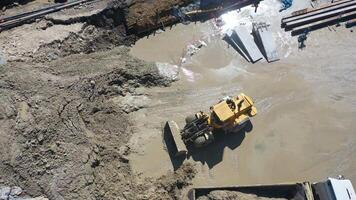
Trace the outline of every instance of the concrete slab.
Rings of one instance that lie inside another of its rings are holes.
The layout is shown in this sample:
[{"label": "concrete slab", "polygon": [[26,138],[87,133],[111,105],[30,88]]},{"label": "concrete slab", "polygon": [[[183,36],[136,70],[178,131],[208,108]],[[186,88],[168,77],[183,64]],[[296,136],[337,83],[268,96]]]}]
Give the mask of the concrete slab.
[{"label": "concrete slab", "polygon": [[251,62],[251,60],[241,48],[232,38],[234,33],[232,30],[229,30],[225,35],[223,39],[230,45],[244,58],[249,62]]},{"label": "concrete slab", "polygon": [[254,63],[262,59],[263,57],[257,46],[253,40],[252,36],[251,35],[246,28],[247,27],[241,26],[237,26],[239,27],[234,28],[234,33],[232,38],[236,43],[242,49],[244,53],[248,56],[252,63]]},{"label": "concrete slab", "polygon": [[279,60],[279,57],[276,44],[274,37],[273,37],[268,25],[265,23],[256,23],[254,24],[253,25],[253,31],[257,45],[258,45],[262,53],[268,62],[271,62]]},{"label": "concrete slab", "polygon": [[[176,122],[172,121],[167,121],[165,125],[164,130],[165,134],[171,134],[173,141],[169,142],[170,143],[174,142],[173,143],[174,148],[175,147],[173,155],[176,156],[184,155],[187,153],[187,149],[184,143],[181,138],[179,130],[179,128]],[[168,147],[168,144],[166,144],[167,145]],[[167,141],[165,142],[167,143]]]}]

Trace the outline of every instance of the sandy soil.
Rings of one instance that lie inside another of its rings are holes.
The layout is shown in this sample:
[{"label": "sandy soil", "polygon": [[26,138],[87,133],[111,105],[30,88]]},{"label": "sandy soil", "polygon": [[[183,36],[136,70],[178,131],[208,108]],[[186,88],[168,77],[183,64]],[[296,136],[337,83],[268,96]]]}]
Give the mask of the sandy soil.
[{"label": "sandy soil", "polygon": [[[128,114],[144,106],[145,94],[141,92],[147,87],[162,87],[167,86],[172,82],[170,78],[163,76],[155,64],[142,61],[129,56],[127,48],[122,47],[103,53],[98,53],[87,55],[74,55],[51,63],[31,65],[24,63],[11,63],[0,66],[1,75],[0,84],[0,128],[0,186],[19,186],[25,191],[23,195],[38,196],[44,196],[51,199],[177,199],[181,194],[181,190],[190,183],[195,174],[193,165],[187,164],[177,171],[168,173],[156,179],[145,179],[138,181],[136,173],[132,172],[128,156],[131,148],[127,145],[132,133],[132,121]],[[129,97],[141,97],[141,102]],[[128,106],[134,107],[128,110]]]},{"label": "sandy soil", "polygon": [[[165,150],[161,135],[162,123],[169,119],[175,120],[183,127],[184,116],[200,110],[206,110],[220,98],[227,95],[235,95],[241,91],[255,98],[259,114],[252,120],[253,130],[245,134],[227,136],[209,147],[197,152],[189,159],[198,163],[198,174],[194,181],[195,185],[208,185],[249,184],[283,182],[302,180],[323,180],[327,177],[342,174],[356,182],[355,135],[353,131],[356,127],[353,122],[356,118],[355,93],[355,62],[354,58],[356,38],[351,30],[340,27],[327,28],[312,33],[306,42],[307,48],[301,51],[297,49],[297,38],[292,38],[278,27],[280,17],[271,6],[274,1],[264,1],[261,5],[262,15],[253,17],[257,19],[270,19],[279,48],[281,60],[273,63],[260,62],[256,64],[249,64],[238,54],[218,37],[210,35],[214,32],[210,22],[203,24],[180,25],[156,36],[140,40],[132,49],[132,54],[145,60],[170,63],[179,67],[181,74],[181,80],[169,89],[153,89],[151,98],[155,103],[149,108],[141,110],[133,114],[137,128],[131,142],[136,153],[131,155],[133,169],[148,177],[156,177],[172,169],[183,161],[171,159]],[[209,44],[195,55],[190,62],[180,65],[179,60],[187,43],[204,37]],[[240,14],[242,23],[250,14],[249,9],[242,9]],[[287,12],[307,6],[308,2],[300,2]]]}]

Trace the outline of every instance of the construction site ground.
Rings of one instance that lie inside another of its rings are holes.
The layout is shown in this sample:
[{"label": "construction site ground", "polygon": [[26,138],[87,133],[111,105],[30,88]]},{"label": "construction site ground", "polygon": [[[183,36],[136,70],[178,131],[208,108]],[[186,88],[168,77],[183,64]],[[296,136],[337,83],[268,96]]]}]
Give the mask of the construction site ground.
[{"label": "construction site ground", "polygon": [[[254,97],[259,113],[252,120],[253,130],[243,135],[228,135],[210,146],[194,153],[189,160],[197,164],[198,174],[193,181],[197,186],[204,185],[250,184],[278,182],[292,182],[298,180],[320,180],[326,177],[343,174],[355,182],[355,136],[353,132],[356,107],[354,103],[356,99],[355,76],[355,62],[354,58],[356,37],[352,30],[342,27],[325,29],[311,33],[306,42],[307,48],[303,50],[298,50],[297,37],[293,38],[279,28],[280,18],[276,1],[263,1],[258,12],[270,23],[279,42],[280,61],[269,63],[264,61],[253,64],[248,63],[218,36],[213,36],[211,21],[201,24],[179,25],[156,36],[139,40],[131,51],[132,55],[145,60],[180,66],[180,80],[168,88],[153,88],[151,92],[152,106],[133,113],[138,131],[131,140],[139,147],[136,154],[131,154],[133,168],[137,172],[156,177],[173,168],[171,160],[162,144],[161,129],[163,121],[175,120],[183,127],[185,116],[201,110],[208,111],[209,107],[225,96],[243,92]],[[208,45],[191,58],[191,63],[179,65],[180,58],[186,45],[200,38],[205,38]],[[308,6],[308,2],[296,3],[289,12]],[[241,10],[240,16],[242,20],[248,17],[253,8]]]},{"label": "construction site ground", "polygon": [[[306,42],[306,48],[299,50],[297,39],[280,28],[280,19],[293,11],[311,6],[309,1],[296,1],[292,7],[282,13],[278,12],[281,4],[276,0],[263,0],[256,14],[251,6],[232,13],[235,20],[229,22],[250,26],[252,20],[263,20],[269,23],[277,42],[280,60],[272,63],[261,61],[254,64],[249,63],[222,39],[212,19],[187,25],[179,24],[135,41],[142,36],[127,36],[122,33],[122,24],[108,20],[116,8],[106,9],[110,1],[100,1],[93,5],[84,5],[47,16],[46,20],[39,20],[0,33],[0,148],[0,192],[6,186],[20,186],[25,194],[34,197],[42,196],[51,199],[184,199],[189,188],[197,186],[256,184],[323,180],[327,177],[343,175],[356,183],[356,123],[356,62],[354,57],[356,53],[354,28],[347,29],[342,26],[335,26],[312,32]],[[229,134],[219,138],[213,144],[195,151],[186,161],[170,157],[162,137],[162,127],[165,121],[174,120],[184,127],[184,117],[199,111],[208,111],[210,106],[223,97],[236,95],[241,92],[247,94],[255,99],[258,115],[251,120],[253,126],[245,133]],[[198,40],[202,40],[207,44],[192,55],[186,53],[187,46]],[[39,5],[46,5],[49,1],[33,1]],[[12,13],[16,7],[7,9],[3,14]],[[172,4],[185,1],[171,1]]]}]

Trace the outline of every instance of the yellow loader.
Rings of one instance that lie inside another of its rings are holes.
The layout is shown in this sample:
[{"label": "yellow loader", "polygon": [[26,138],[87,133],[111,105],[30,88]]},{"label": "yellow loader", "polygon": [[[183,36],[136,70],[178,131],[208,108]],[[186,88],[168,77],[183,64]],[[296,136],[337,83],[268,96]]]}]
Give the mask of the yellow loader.
[{"label": "yellow loader", "polygon": [[167,121],[165,125],[165,131],[171,136],[174,149],[174,155],[177,156],[187,154],[187,145],[193,144],[197,148],[199,148],[207,145],[214,141],[214,134],[221,133],[219,132],[232,133],[237,132],[246,125],[250,118],[257,114],[257,110],[251,97],[250,97],[242,93],[235,97],[226,97],[216,104],[210,107],[210,113],[208,114],[201,111],[191,116],[185,118],[186,123],[183,129],[180,130],[176,122],[172,121]]}]

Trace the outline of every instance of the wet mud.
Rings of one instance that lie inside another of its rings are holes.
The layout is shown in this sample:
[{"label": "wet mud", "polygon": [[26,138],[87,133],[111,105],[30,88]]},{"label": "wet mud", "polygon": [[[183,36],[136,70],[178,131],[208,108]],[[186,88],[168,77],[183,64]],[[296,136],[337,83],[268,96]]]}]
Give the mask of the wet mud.
[{"label": "wet mud", "polygon": [[[326,29],[314,32],[309,36],[306,50],[300,51],[297,47],[297,38],[292,38],[278,28],[279,18],[272,20],[272,29],[278,30],[273,34],[277,39],[281,60],[273,63],[261,62],[254,64],[248,63],[214,33],[214,28],[210,22],[200,24],[180,25],[155,36],[139,40],[131,50],[132,54],[145,60],[163,62],[180,67],[180,81],[168,89],[153,90],[151,98],[155,104],[148,108],[135,113],[136,131],[131,141],[136,153],[132,154],[133,169],[149,177],[155,177],[183,162],[169,157],[162,141],[161,132],[162,123],[168,120],[176,120],[180,126],[184,126],[184,117],[200,110],[207,111],[210,106],[226,95],[236,95],[242,91],[255,99],[259,113],[252,120],[253,130],[239,135],[227,135],[209,146],[197,152],[188,159],[198,164],[198,173],[194,181],[195,186],[210,185],[248,184],[283,182],[303,180],[320,180],[326,177],[342,174],[356,182],[355,165],[355,136],[352,131],[356,128],[353,122],[356,118],[354,67],[356,63],[353,58],[355,38],[351,30],[340,27],[334,31]],[[188,63],[179,63],[187,44],[200,38],[206,38],[207,45],[194,55]],[[304,5],[296,4],[295,9]],[[261,7],[268,12],[268,7]],[[240,14],[248,12],[243,9]],[[268,19],[275,17],[271,15]]]}]

